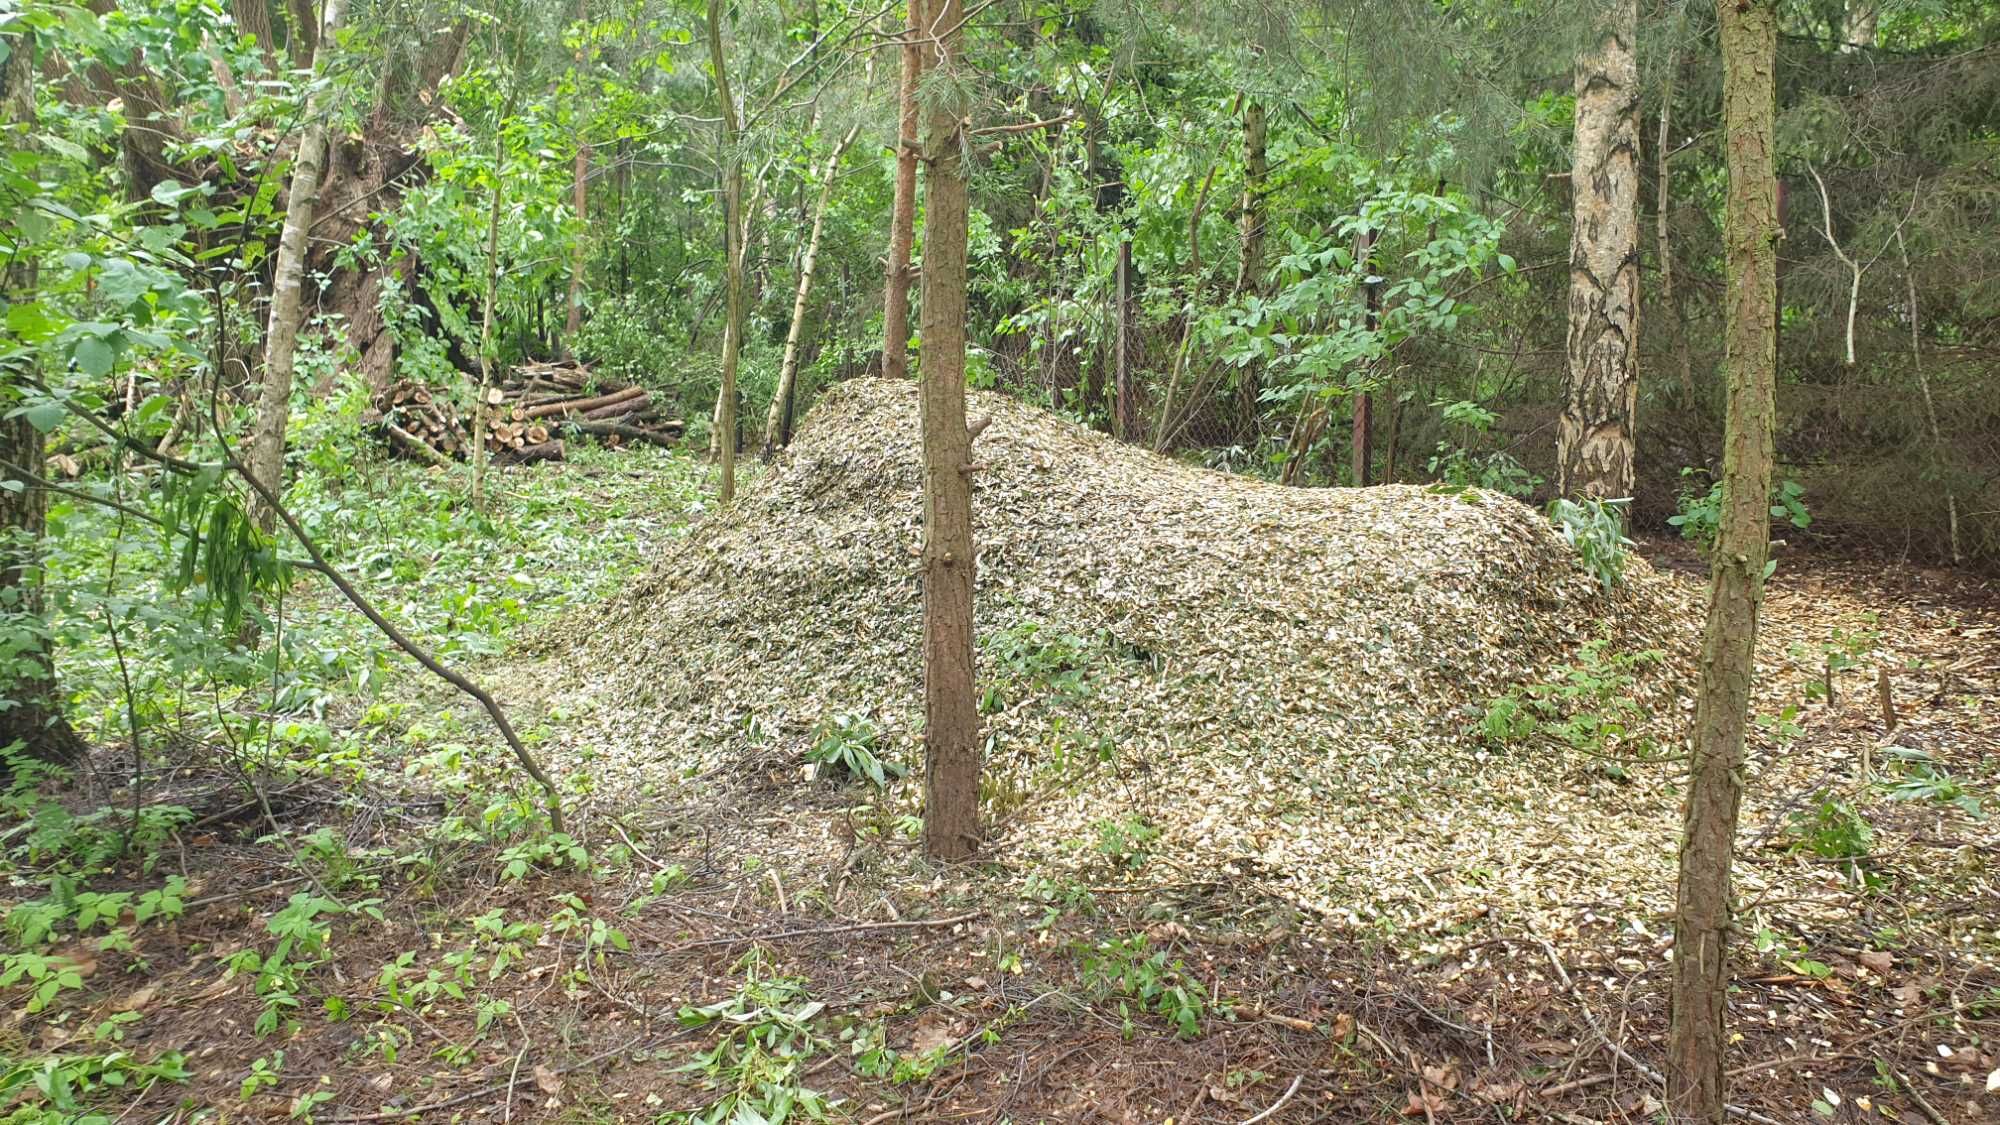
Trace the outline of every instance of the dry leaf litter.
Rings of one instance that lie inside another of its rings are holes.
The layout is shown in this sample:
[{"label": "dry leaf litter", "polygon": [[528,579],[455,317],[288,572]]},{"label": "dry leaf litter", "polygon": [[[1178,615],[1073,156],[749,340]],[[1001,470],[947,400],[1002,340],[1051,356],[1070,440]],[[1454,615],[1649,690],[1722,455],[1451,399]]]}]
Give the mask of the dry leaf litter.
[{"label": "dry leaf litter", "polygon": [[[984,722],[993,854],[1022,870],[1078,870],[1097,862],[1105,828],[1160,832],[1146,848],[1191,873],[1262,887],[1344,928],[1441,935],[1475,916],[1558,935],[1591,918],[1658,918],[1670,907],[1683,761],[1625,765],[1622,771],[1545,742],[1496,750],[1470,733],[1489,701],[1515,687],[1549,680],[1599,637],[1605,658],[1659,651],[1632,683],[1652,739],[1677,754],[1684,748],[1701,619],[1700,586],[1630,559],[1622,584],[1607,593],[1544,517],[1501,494],[1424,488],[1296,489],[1196,468],[1131,447],[1002,396],[974,392],[970,413],[993,418],[974,450],[981,682],[995,687]],[[558,767],[586,760],[600,790],[628,794],[665,793],[743,809],[791,838],[817,828],[834,854],[838,802],[800,766],[817,732],[838,715],[865,715],[886,733],[885,757],[920,768],[921,466],[917,403],[911,386],[861,379],[827,393],[781,460],[745,496],[666,547],[649,573],[608,604],[567,622],[543,661],[511,670],[510,695],[558,700],[572,717],[551,742]],[[1763,863],[1741,873],[1746,897],[1785,898],[1795,919],[1851,909],[1852,897],[1823,864]],[[1088,666],[1075,690],[1021,675],[991,647],[1000,636],[1079,641]],[[1743,820],[1748,834],[1827,763],[1763,748]],[[1796,690],[1796,679],[1767,681],[1764,705]],[[895,799],[917,800],[914,776]]]}]

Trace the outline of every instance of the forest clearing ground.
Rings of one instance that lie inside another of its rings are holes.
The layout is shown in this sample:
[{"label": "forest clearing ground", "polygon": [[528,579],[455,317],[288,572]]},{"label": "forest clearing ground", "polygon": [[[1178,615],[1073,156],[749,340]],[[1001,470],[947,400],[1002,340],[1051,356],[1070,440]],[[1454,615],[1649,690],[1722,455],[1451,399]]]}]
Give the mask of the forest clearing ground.
[{"label": "forest clearing ground", "polygon": [[[159,867],[189,877],[188,912],[171,925],[135,927],[132,950],[99,951],[94,935],[62,950],[85,968],[83,986],[37,1017],[17,1008],[0,1023],[0,1055],[184,1052],[186,1083],[159,1081],[124,1111],[128,1121],[211,1107],[230,1117],[377,1120],[614,1121],[694,1119],[739,1096],[753,1109],[823,1097],[833,1120],[1206,1122],[1279,1121],[1651,1120],[1659,1091],[1618,1052],[1653,1060],[1666,1031],[1664,917],[1635,917],[1616,903],[1575,902],[1570,927],[1531,933],[1477,908],[1421,935],[1331,928],[1254,883],[1141,850],[1101,849],[1092,877],[1012,866],[1004,855],[961,871],[931,870],[897,826],[851,815],[856,799],[776,758],[755,778],[672,778],[644,801],[593,795],[587,770],[570,775],[571,832],[594,848],[587,872],[559,840],[505,831],[524,808],[461,704],[400,673],[376,705],[338,701],[332,722],[382,756],[364,778],[345,782],[284,767],[266,776],[271,818],[302,842],[303,868],[270,841],[263,810],[231,799],[161,849]],[[1739,868],[1747,885],[1810,872],[1815,920],[1847,912],[1844,924],[1795,925],[1787,902],[1750,902],[1733,1018],[1737,1102],[1773,1121],[1951,1120],[2000,1116],[1986,1076],[2000,1065],[2000,976],[1991,965],[1993,829],[1953,802],[1949,784],[1991,803],[1996,790],[1996,603],[1969,581],[1885,566],[1788,558],[1766,611],[1764,702],[1796,702],[1835,655],[1836,699],[1807,704],[1785,751],[1816,763],[1803,792],[1754,792]],[[1870,826],[1865,855],[1818,855],[1786,834],[1787,818],[1827,789]],[[273,923],[299,895],[343,904],[317,917],[327,944],[272,978]],[[442,589],[520,570],[515,556],[454,557],[426,580]],[[534,494],[602,466],[520,469],[497,478]],[[1902,731],[1886,744],[1873,684],[1887,653]],[[1893,793],[1852,779],[1864,747],[1887,780],[1923,791]],[[589,537],[588,507],[534,535]],[[224,781],[219,766],[170,781],[189,793]],[[636,555],[618,555],[591,587],[611,590]],[[1443,870],[1427,875],[1442,895],[1480,897]],[[561,553],[538,539],[522,555],[551,567]],[[683,487],[687,467],[662,460],[662,486]],[[1926,752],[1927,766],[1887,757],[1889,744]],[[277,1031],[258,1035],[259,1016],[275,1008]],[[574,582],[536,569],[530,583]]]}]

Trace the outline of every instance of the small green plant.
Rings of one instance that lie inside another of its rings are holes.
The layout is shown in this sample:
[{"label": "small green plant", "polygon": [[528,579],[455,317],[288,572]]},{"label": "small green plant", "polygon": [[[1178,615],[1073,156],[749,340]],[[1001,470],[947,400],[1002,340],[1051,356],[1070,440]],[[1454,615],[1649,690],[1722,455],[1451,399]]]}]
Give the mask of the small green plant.
[{"label": "small green plant", "polygon": [[1088,639],[1032,621],[1015,623],[988,636],[983,645],[985,658],[993,677],[981,696],[980,709],[989,715],[1005,708],[1010,693],[1045,692],[1063,701],[1085,697],[1090,691],[1090,670],[1100,648]]},{"label": "small green plant", "polygon": [[1543,482],[1542,478],[1531,473],[1506,450],[1483,450],[1479,447],[1499,416],[1475,402],[1439,400],[1431,404],[1440,410],[1442,420],[1455,437],[1439,441],[1425,468],[1441,483],[1454,489],[1481,488],[1524,499],[1532,495]]},{"label": "small green plant", "polygon": [[275,1050],[268,1056],[252,1060],[250,1071],[240,1083],[239,1096],[241,1100],[249,1100],[262,1090],[280,1084],[285,1055],[284,1050]]},{"label": "small green plant", "polygon": [[[1681,471],[1684,482],[1678,494],[1677,514],[1667,520],[1670,525],[1678,528],[1683,538],[1694,543],[1706,552],[1712,549],[1719,530],[1722,499],[1722,482],[1715,479],[1704,492],[1698,482],[1710,476],[1707,470],[1697,467],[1685,467]],[[1804,500],[1804,488],[1795,480],[1787,479],[1772,485],[1769,510],[1772,518],[1784,521],[1800,531],[1810,526],[1812,518]]]},{"label": "small green plant", "polygon": [[745,980],[736,993],[723,1001],[699,1007],[683,1006],[677,1018],[685,1028],[713,1027],[721,1031],[716,1043],[680,1069],[699,1076],[718,1096],[700,1109],[668,1114],[660,1120],[681,1125],[733,1125],[757,1122],[776,1125],[795,1118],[826,1121],[833,1106],[829,1099],[804,1084],[803,1066],[825,1042],[814,1026],[826,1004],[811,1000],[802,979],[772,973],[762,951],[755,948],[737,965]]},{"label": "small green plant", "polygon": [[1819,680],[1806,682],[1805,689],[1806,700],[1824,699],[1829,705],[1834,702],[1838,675],[1861,665],[1866,655],[1875,645],[1879,635],[1872,629],[1849,630],[1836,628],[1828,641],[1812,647],[1796,642],[1787,648],[1787,655],[1801,663],[1814,662],[1820,663],[1822,675]]},{"label": "small green plant", "polygon": [[1863,866],[1873,847],[1873,830],[1866,818],[1849,803],[1830,791],[1823,791],[1815,796],[1813,803],[1808,809],[1793,814],[1787,826],[1793,850],[1806,852],[1835,862],[1860,889],[1871,889],[1879,884],[1879,878]]},{"label": "small green plant", "polygon": [[91,1112],[91,1106],[101,1098],[114,1094],[130,1104],[159,1082],[185,1083],[192,1077],[181,1052],[166,1052],[147,1062],[123,1050],[100,1055],[65,1055],[18,1061],[0,1054],[0,1106],[9,1111],[0,1120],[12,1125],[111,1125],[112,1115]]},{"label": "small green plant", "polygon": [[1134,814],[1120,820],[1102,819],[1095,826],[1098,836],[1094,849],[1116,869],[1127,872],[1136,872],[1143,868],[1151,858],[1151,848],[1160,839],[1161,831],[1142,816]]},{"label": "small green plant", "polygon": [[1202,987],[1190,980],[1180,959],[1170,959],[1165,951],[1152,949],[1145,934],[1135,934],[1098,944],[1083,952],[1080,962],[1084,987],[1101,1000],[1117,999],[1127,1039],[1135,1032],[1130,1007],[1166,1018],[1180,1038],[1189,1039],[1199,1037],[1206,1008]]},{"label": "small green plant", "polygon": [[1541,735],[1584,755],[1605,759],[1604,770],[1616,780],[1626,776],[1620,762],[1658,760],[1658,746],[1642,732],[1647,713],[1637,691],[1638,671],[1659,663],[1665,656],[1659,649],[1605,656],[1605,638],[1596,638],[1582,645],[1576,661],[1557,669],[1549,680],[1516,688],[1490,701],[1473,731],[1485,742],[1498,746],[1516,745]]},{"label": "small green plant", "polygon": [[1582,503],[1559,497],[1548,505],[1547,515],[1577,554],[1584,569],[1595,577],[1607,591],[1621,582],[1627,557],[1634,544],[1624,533],[1624,506],[1629,504],[1629,499],[1586,499]]},{"label": "small green plant", "polygon": [[1896,772],[1895,778],[1882,782],[1889,798],[1900,801],[1931,801],[1956,807],[1975,820],[1983,819],[1983,805],[1928,754],[1921,750],[1892,745],[1886,752],[1887,761]]},{"label": "small green plant", "polygon": [[901,778],[907,770],[899,764],[885,759],[880,752],[881,733],[874,723],[864,716],[844,714],[832,718],[822,724],[814,744],[806,753],[806,760],[820,770],[837,769],[854,778],[865,780],[878,789],[885,788],[892,777]]}]

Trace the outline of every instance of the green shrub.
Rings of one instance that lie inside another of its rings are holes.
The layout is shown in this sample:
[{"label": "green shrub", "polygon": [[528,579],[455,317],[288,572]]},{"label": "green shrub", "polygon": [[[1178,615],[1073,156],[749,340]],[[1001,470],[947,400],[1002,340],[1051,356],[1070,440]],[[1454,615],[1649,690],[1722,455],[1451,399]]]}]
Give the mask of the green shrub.
[{"label": "green shrub", "polygon": [[1577,554],[1582,564],[1608,591],[1622,580],[1625,563],[1633,543],[1624,534],[1623,505],[1629,504],[1629,499],[1573,501],[1558,497],[1547,508],[1548,516]]}]

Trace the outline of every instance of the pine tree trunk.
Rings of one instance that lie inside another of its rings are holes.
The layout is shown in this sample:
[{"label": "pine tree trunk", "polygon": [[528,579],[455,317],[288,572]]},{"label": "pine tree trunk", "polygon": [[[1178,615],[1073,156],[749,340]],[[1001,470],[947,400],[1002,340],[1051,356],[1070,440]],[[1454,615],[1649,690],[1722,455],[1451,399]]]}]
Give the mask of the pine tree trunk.
[{"label": "pine tree trunk", "polygon": [[[65,765],[82,759],[84,747],[63,714],[51,656],[42,629],[41,550],[46,528],[46,494],[36,484],[44,476],[45,436],[23,416],[0,418],[0,481],[9,487],[0,487],[0,617],[19,615],[24,636],[11,673],[0,671],[0,751],[18,743],[28,756]],[[35,122],[33,32],[7,38],[8,53],[0,61],[0,125],[11,138],[17,127]],[[0,294],[8,305],[32,300],[38,277],[30,255],[10,254],[0,277]],[[16,405],[6,383],[0,383],[0,415]]]},{"label": "pine tree trunk", "polygon": [[[925,543],[923,561],[926,767],[924,817],[925,851],[934,860],[968,859],[979,843],[978,809],[980,758],[973,664],[973,603],[975,556],[971,525],[971,440],[966,421],[965,378],[968,193],[963,156],[963,123],[955,108],[947,105],[930,111],[924,150],[927,172],[924,270],[922,274],[920,383],[925,483]],[[950,73],[958,64],[963,13],[961,0],[912,0],[924,6],[927,62]]]},{"label": "pine tree trunk", "polygon": [[1568,387],[1558,429],[1558,488],[1568,497],[1624,498],[1632,495],[1634,423],[1636,407],[1639,256],[1638,79],[1634,48],[1637,19],[1637,0],[1613,0],[1606,9],[1597,46],[1579,55],[1576,67],[1576,119],[1572,174],[1573,209],[1568,326]]},{"label": "pine tree trunk", "polygon": [[1727,401],[1721,522],[1714,554],[1679,865],[1667,1079],[1669,1108],[1677,1121],[1721,1125],[1725,1120],[1726,1010],[1731,867],[1743,782],[1745,735],[1764,571],[1769,545],[1768,493],[1772,474],[1776,351],[1776,240],[1779,236],[1774,158],[1776,0],[1719,0],[1729,183],[1725,237],[1728,303],[1726,334]]},{"label": "pine tree trunk", "polygon": [[923,0],[910,0],[905,42],[902,48],[897,155],[885,289],[882,374],[887,378],[908,378],[909,305],[916,188],[919,111],[915,94],[921,71],[922,52],[918,44]]},{"label": "pine tree trunk", "polygon": [[775,450],[789,443],[796,381],[803,330],[826,214],[829,207],[840,160],[859,132],[857,126],[848,131],[829,156],[822,177],[821,189],[813,210],[809,234],[803,253],[789,328],[782,358],[778,383],[767,414],[762,454],[768,458]]},{"label": "pine tree trunk", "polygon": [[[309,94],[304,111],[307,123],[294,163],[283,226],[273,274],[273,293],[266,335],[264,373],[247,466],[256,480],[274,495],[284,494],[283,465],[297,345],[303,312],[302,292],[308,251],[307,234],[311,228],[328,150],[327,109],[322,91]],[[326,0],[324,28],[315,41],[332,44],[342,16],[343,0]],[[259,502],[253,506],[256,523],[267,534],[275,527],[275,514]],[[315,52],[311,69],[316,76],[326,71],[325,61]]]},{"label": "pine tree trunk", "polygon": [[1673,316],[1673,348],[1684,407],[1693,410],[1697,404],[1697,393],[1694,386],[1686,320],[1676,296],[1674,265],[1671,235],[1671,115],[1679,58],[1670,58],[1662,98],[1656,156],[1657,203],[1656,210],[1656,239],[1660,278],[1660,308]]},{"label": "pine tree trunk", "polygon": [[726,313],[721,379],[712,442],[717,450],[720,467],[719,503],[726,506],[733,501],[735,490],[735,463],[737,448],[737,377],[744,325],[744,249],[743,182],[737,113],[729,85],[721,34],[721,0],[708,0],[707,23],[711,60],[721,116],[720,138],[725,231]]}]

